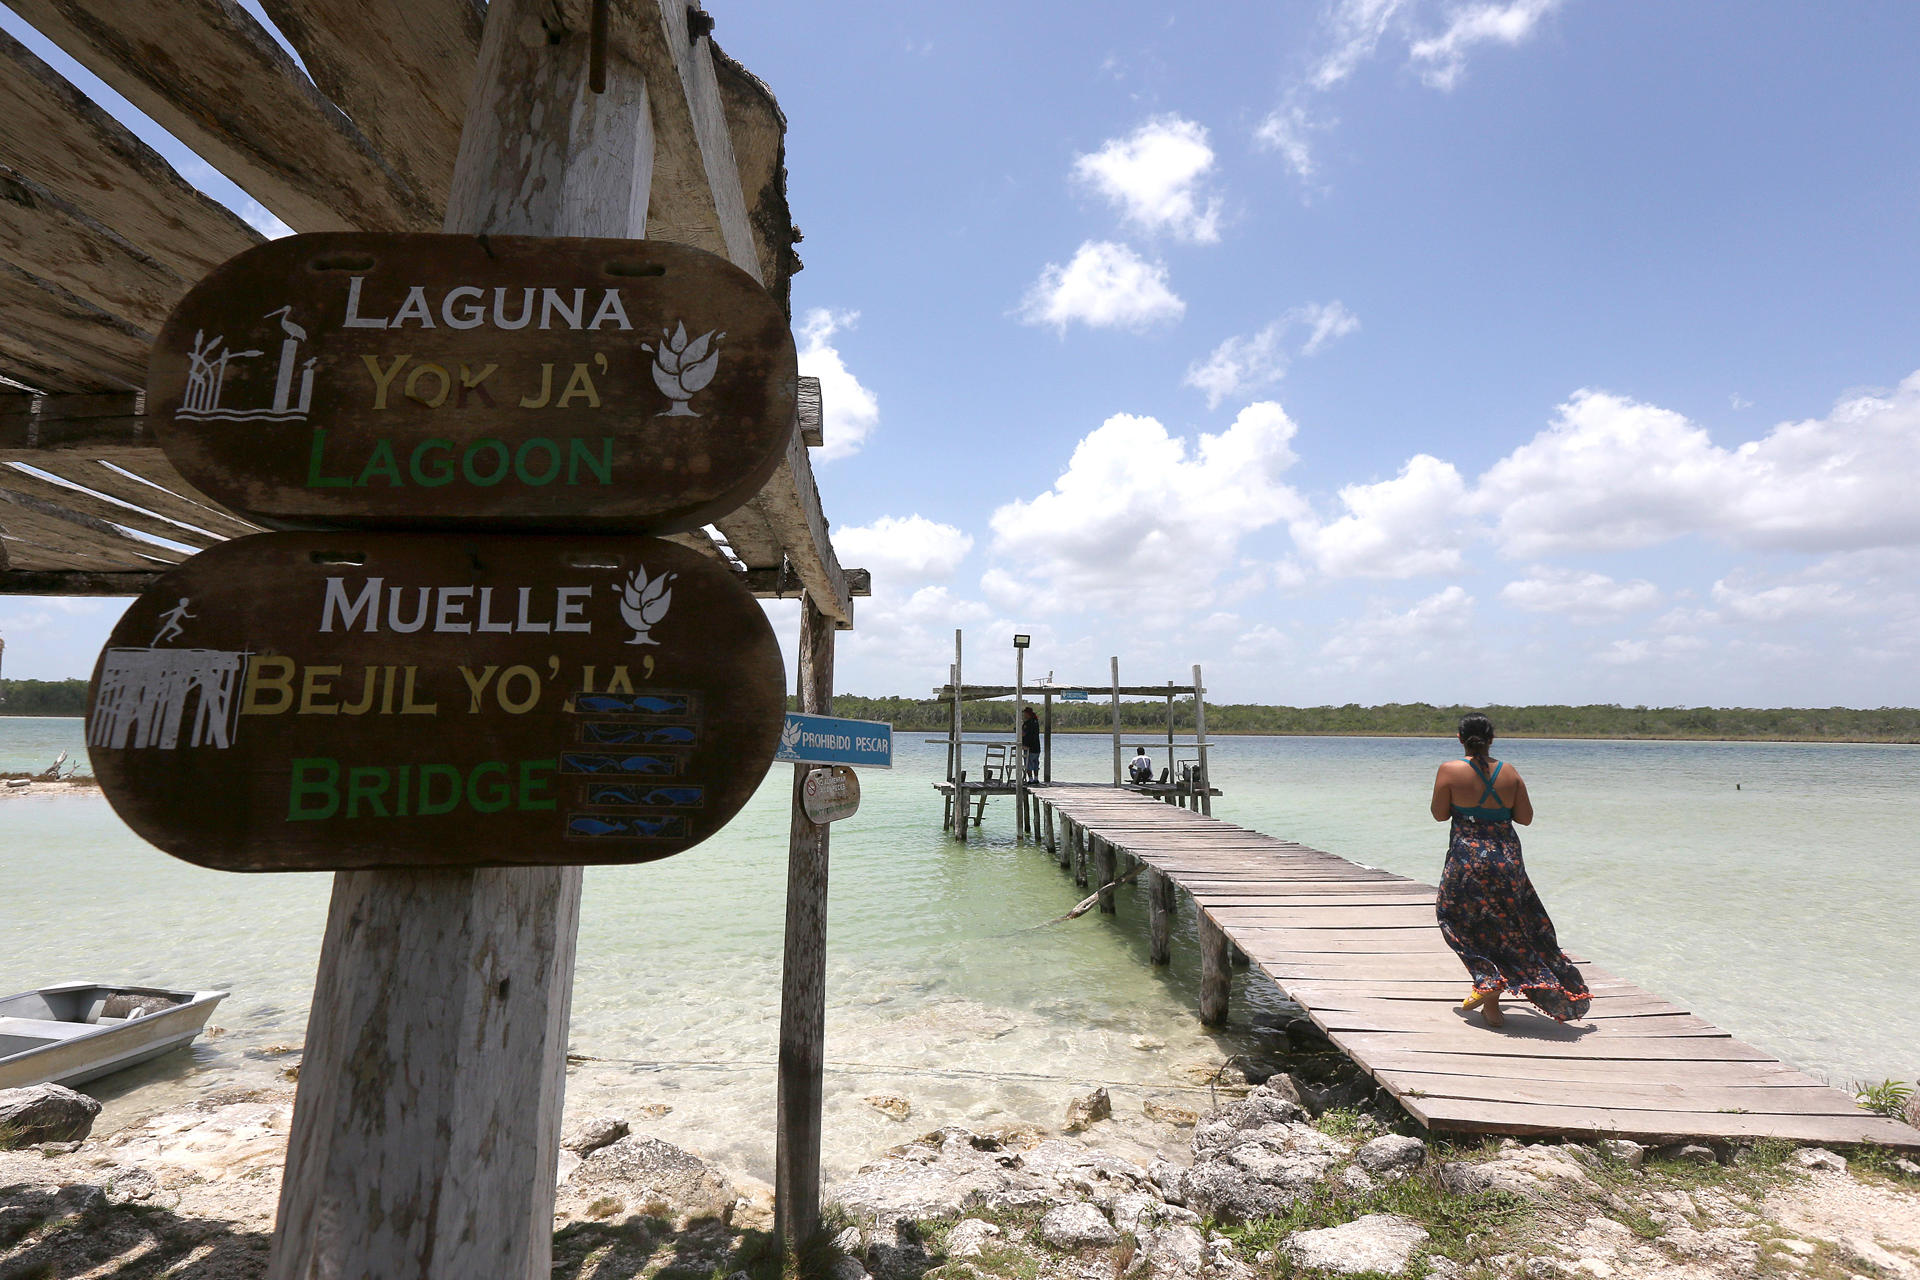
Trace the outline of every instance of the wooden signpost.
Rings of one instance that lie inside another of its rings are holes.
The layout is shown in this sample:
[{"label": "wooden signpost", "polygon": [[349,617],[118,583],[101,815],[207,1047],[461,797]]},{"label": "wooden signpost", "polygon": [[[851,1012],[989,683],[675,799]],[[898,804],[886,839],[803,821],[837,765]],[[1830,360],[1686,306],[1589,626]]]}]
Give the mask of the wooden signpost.
[{"label": "wooden signpost", "polygon": [[244,871],[639,863],[678,853],[719,830],[751,795],[771,764],[784,718],[784,664],[761,606],[716,561],[666,541],[633,537],[338,533],[261,535],[219,545],[165,575],[122,616],[96,669],[89,711],[89,748],[105,794],[129,825],[158,847],[201,866]]},{"label": "wooden signpost", "polygon": [[160,334],[148,371],[148,410],[169,460],[201,491],[272,527],[467,527],[684,531],[731,511],[759,490],[784,454],[792,431],[798,382],[794,345],[783,310],[756,280],[721,257],[684,246],[652,241],[412,234],[324,233],[273,240],[227,261],[185,296]]}]

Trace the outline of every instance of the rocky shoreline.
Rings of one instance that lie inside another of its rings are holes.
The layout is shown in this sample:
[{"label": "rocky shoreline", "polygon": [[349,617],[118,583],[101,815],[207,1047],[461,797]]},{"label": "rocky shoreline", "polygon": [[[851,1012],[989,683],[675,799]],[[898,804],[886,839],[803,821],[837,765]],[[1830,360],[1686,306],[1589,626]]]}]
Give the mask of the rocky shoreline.
[{"label": "rocky shoreline", "polygon": [[[1740,1147],[1690,1142],[1650,1150],[1632,1142],[1433,1142],[1354,1081],[1318,1085],[1278,1072],[1257,1085],[1228,1083],[1207,1112],[1156,1117],[1172,1138],[1146,1163],[1116,1153],[1101,1137],[1118,1124],[1104,1089],[1076,1102],[1054,1127],[1023,1123],[984,1133],[950,1125],[893,1148],[829,1188],[831,1237],[809,1253],[807,1271],[836,1280],[1065,1280],[1220,1280],[1336,1276],[1541,1280],[1554,1278],[1716,1280],[1801,1276],[1830,1280],[1920,1280],[1920,1165],[1879,1151],[1840,1153],[1766,1142]],[[213,1096],[99,1137],[82,1137],[99,1105],[79,1096],[30,1114],[0,1101],[0,1130],[11,1131],[14,1149],[0,1151],[0,1280],[110,1276],[253,1280],[264,1272],[293,1097],[285,1088]],[[555,1277],[769,1280],[781,1271],[771,1252],[772,1188],[648,1135],[628,1117],[577,1117],[564,1136],[555,1218]]]}]

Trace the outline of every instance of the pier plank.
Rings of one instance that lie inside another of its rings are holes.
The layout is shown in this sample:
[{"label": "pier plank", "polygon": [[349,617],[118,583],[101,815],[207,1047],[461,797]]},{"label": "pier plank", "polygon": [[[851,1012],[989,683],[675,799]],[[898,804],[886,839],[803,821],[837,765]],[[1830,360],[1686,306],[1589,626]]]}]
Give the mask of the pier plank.
[{"label": "pier plank", "polygon": [[1511,996],[1506,1026],[1491,1030],[1458,1006],[1470,982],[1437,930],[1434,887],[1113,787],[1055,784],[1035,789],[1042,802],[1088,837],[1152,868],[1154,885],[1188,893],[1199,910],[1216,984],[1203,999],[1209,1020],[1224,1015],[1219,957],[1229,946],[1247,954],[1350,1058],[1397,1096],[1419,1121],[1437,1132],[1744,1139],[1768,1137],[1846,1145],[1869,1142],[1920,1151],[1920,1131],[1861,1111],[1850,1096],[1736,1038],[1706,1019],[1569,951],[1595,997],[1587,1019],[1560,1025]]}]

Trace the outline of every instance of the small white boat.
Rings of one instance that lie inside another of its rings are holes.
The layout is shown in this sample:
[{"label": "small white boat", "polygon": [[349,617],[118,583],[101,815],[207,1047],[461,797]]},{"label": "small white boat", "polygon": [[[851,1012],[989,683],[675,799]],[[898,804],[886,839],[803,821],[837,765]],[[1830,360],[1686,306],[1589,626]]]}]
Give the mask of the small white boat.
[{"label": "small white boat", "polygon": [[190,1044],[204,1028],[217,1004],[229,993],[222,991],[178,991],[156,988],[70,982],[0,999],[0,1090],[44,1083],[76,1086]]}]

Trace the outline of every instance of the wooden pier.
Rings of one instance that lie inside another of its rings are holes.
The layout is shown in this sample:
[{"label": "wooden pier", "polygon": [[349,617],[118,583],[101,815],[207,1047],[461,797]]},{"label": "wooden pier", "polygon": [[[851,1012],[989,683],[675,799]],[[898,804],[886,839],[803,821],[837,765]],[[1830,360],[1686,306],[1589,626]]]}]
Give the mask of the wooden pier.
[{"label": "wooden pier", "polygon": [[[1447,1132],[1742,1141],[1763,1138],[1920,1151],[1920,1130],[1861,1110],[1851,1097],[1736,1039],[1690,1012],[1574,956],[1595,997],[1588,1020],[1562,1026],[1515,999],[1502,1029],[1490,1029],[1458,1006],[1471,983],[1436,927],[1434,887],[1112,786],[1043,785],[1032,789],[1042,813],[1043,844],[1083,883],[1105,886],[1131,874],[1144,876],[1153,963],[1168,963],[1176,891],[1194,899],[1202,964],[1201,1017],[1212,1024],[1226,1021],[1232,964],[1242,956],[1269,976],[1337,1046],[1430,1130]],[[1103,914],[1117,910],[1111,890],[1100,903]]]}]

